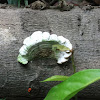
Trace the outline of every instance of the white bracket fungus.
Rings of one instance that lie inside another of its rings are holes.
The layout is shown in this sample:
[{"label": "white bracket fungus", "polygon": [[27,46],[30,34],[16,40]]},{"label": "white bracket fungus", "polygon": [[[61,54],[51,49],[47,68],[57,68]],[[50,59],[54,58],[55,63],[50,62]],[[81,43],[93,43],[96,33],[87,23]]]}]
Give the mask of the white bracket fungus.
[{"label": "white bracket fungus", "polygon": [[69,60],[67,59],[71,56],[72,52],[72,45],[69,40],[65,38],[62,36],[58,36],[55,34],[51,34],[50,36],[50,33],[46,32],[37,31],[35,32],[30,36],[26,38],[23,42],[24,45],[20,48],[18,58],[17,60],[19,60],[17,61],[23,64],[27,64],[30,61],[34,60],[35,57],[45,57],[54,58],[56,59],[58,64],[61,64]]}]

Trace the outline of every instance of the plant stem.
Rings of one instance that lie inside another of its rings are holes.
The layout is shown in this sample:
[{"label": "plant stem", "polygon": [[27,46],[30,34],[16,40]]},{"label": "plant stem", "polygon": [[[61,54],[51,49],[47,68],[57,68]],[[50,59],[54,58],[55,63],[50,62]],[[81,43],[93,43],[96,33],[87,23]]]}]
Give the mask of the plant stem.
[{"label": "plant stem", "polygon": [[22,1],[18,0],[18,7],[20,7],[20,2]]},{"label": "plant stem", "polygon": [[28,0],[24,0],[25,7],[28,6]]},{"label": "plant stem", "polygon": [[76,67],[74,61],[74,52],[72,52],[72,58],[71,59],[72,61],[73,73],[76,73]]},{"label": "plant stem", "polygon": [[[74,50],[72,53],[72,59],[71,57],[72,62],[73,72],[74,75],[76,72],[76,68],[74,60]],[[77,98],[77,95],[75,95],[75,100],[79,100]]]}]

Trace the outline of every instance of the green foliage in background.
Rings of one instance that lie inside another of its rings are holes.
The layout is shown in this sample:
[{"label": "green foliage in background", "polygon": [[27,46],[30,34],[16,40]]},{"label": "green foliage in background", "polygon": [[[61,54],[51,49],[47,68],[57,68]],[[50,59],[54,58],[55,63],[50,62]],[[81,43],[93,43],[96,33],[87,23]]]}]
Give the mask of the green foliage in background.
[{"label": "green foliage in background", "polygon": [[[7,0],[8,2],[8,4],[13,5],[20,7],[21,3],[22,0]],[[28,0],[24,0],[25,7],[26,6],[28,6]]]},{"label": "green foliage in background", "polygon": [[[48,93],[45,99],[43,100],[69,100],[74,96],[80,91],[84,89],[84,88],[98,80],[100,80],[100,69],[87,69],[89,70],[84,70],[76,73],[69,77],[65,79],[66,80],[57,85],[52,88],[51,89]],[[50,78],[43,81],[45,81],[45,82],[49,80],[50,82]],[[51,79],[52,82],[53,78],[53,76]],[[54,79],[55,80],[56,80],[55,76]]]},{"label": "green foliage in background", "polygon": [[[7,0],[8,2],[8,4],[14,5],[20,7],[22,1],[24,1],[24,5],[27,6],[28,6],[28,1],[30,0]],[[82,2],[84,0],[74,0],[77,2]],[[52,3],[54,0],[51,0]],[[63,0],[59,0],[57,1],[61,1]],[[45,1],[47,0],[43,0]],[[56,1],[57,0],[55,0],[55,1]],[[49,2],[48,1],[48,3],[49,3]]]}]

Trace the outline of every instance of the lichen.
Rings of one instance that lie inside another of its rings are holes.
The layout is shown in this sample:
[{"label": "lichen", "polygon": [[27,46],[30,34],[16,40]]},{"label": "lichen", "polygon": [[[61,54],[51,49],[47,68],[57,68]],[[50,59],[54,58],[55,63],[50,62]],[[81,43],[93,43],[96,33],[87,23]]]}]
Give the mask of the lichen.
[{"label": "lichen", "polygon": [[54,58],[56,59],[58,64],[61,64],[69,60],[67,59],[71,56],[72,52],[72,45],[69,40],[65,38],[62,36],[58,36],[55,34],[51,34],[50,36],[50,33],[46,32],[37,31],[35,32],[30,36],[26,38],[23,42],[24,45],[20,48],[18,57],[18,61],[23,64],[27,64],[30,61],[34,60],[35,57],[45,57]]}]

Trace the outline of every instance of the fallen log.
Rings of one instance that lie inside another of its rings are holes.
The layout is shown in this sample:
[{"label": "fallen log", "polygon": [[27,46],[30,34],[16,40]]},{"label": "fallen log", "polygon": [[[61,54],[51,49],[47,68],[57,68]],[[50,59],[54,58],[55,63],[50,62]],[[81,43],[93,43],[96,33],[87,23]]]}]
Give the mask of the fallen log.
[{"label": "fallen log", "polygon": [[[35,59],[31,62],[28,63],[28,65],[23,65],[19,63],[18,64],[17,58],[19,51],[20,48],[23,44],[23,40],[27,37],[31,35],[34,31],[46,31],[59,35],[61,35],[69,39],[73,45],[74,50],[75,62],[76,66],[77,66],[76,70],[79,71],[85,69],[95,69],[93,68],[99,69],[100,67],[100,16],[99,7],[98,9],[94,9],[86,12],[76,7],[76,8],[68,12],[62,12],[55,10],[48,10],[40,11],[28,9],[20,9],[16,10],[10,9],[0,9],[0,98],[5,98],[8,100],[23,100],[32,100],[30,99],[37,100],[43,100],[50,88],[59,83],[57,82],[51,82],[43,83],[39,82],[51,76],[56,75],[71,75],[73,74],[73,70],[72,65],[70,60],[66,63],[59,65],[57,64],[55,59],[47,59],[43,58],[39,59]],[[79,97],[84,99],[84,98],[89,100],[100,98],[100,90],[99,86],[100,82],[96,82],[88,87],[84,90],[78,94]],[[29,94],[28,90],[31,86],[32,90]]]}]

